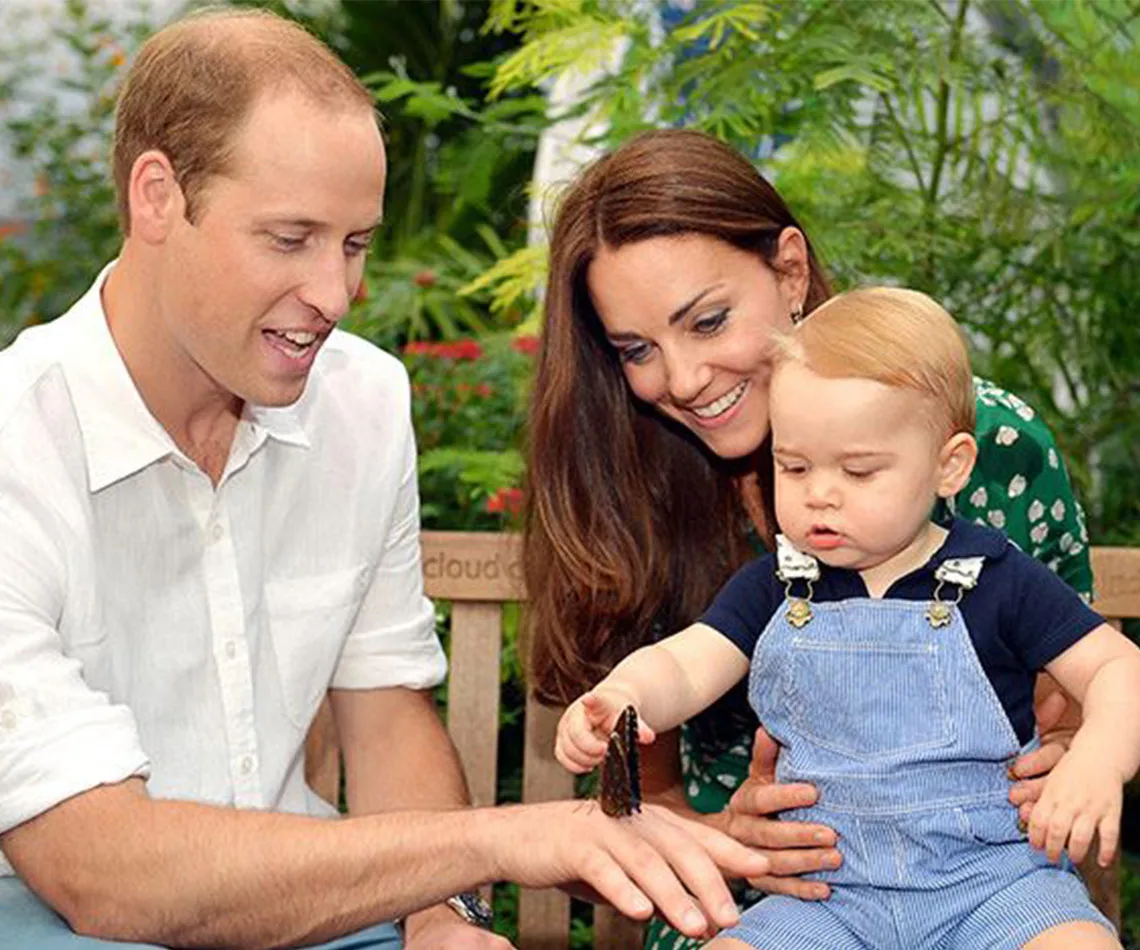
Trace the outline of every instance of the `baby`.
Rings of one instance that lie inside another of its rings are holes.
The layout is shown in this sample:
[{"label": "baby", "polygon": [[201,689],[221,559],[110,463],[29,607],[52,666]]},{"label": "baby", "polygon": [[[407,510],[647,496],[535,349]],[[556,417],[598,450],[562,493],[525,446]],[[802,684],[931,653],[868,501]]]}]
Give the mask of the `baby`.
[{"label": "baby", "polygon": [[[947,313],[923,293],[874,287],[836,296],[778,341],[771,389],[778,551],[747,564],[729,581],[700,621],[657,644],[636,651],[567,709],[560,723],[555,754],[573,772],[586,772],[603,759],[609,730],[627,704],[641,715],[642,742],[695,716],[748,674],[750,702],[780,746],[779,781],[814,783],[819,804],[786,817],[828,824],[838,833],[843,866],[813,876],[833,885],[826,903],[771,895],[709,945],[777,950],[1048,948],[1119,948],[1110,924],[1092,904],[1070,860],[1081,861],[1098,835],[1097,860],[1108,865],[1118,843],[1123,786],[1140,764],[1140,650],[1087,607],[1063,582],[992,529],[956,520],[942,526],[931,519],[936,500],[950,498],[966,484],[976,458],[972,375],[963,335]],[[1049,776],[1025,833],[1009,800],[1008,763],[1034,743],[1033,682],[1043,669],[1083,705],[1084,720],[1067,754]]]}]

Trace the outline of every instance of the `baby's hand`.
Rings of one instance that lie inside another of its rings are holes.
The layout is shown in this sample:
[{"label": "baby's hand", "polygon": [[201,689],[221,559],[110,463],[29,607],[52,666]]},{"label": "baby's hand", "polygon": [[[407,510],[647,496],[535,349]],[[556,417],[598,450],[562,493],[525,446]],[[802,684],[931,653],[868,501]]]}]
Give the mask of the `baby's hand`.
[{"label": "baby's hand", "polygon": [[1034,806],[1029,821],[1029,841],[1034,847],[1045,850],[1051,861],[1058,862],[1066,844],[1073,863],[1079,863],[1088,852],[1094,833],[1099,833],[1098,864],[1107,868],[1113,859],[1119,839],[1123,791],[1123,780],[1118,771],[1105,764],[1103,757],[1080,749],[1073,749],[1064,756],[1049,775],[1040,799]]},{"label": "baby's hand", "polygon": [[[600,686],[576,699],[565,711],[558,725],[555,749],[556,759],[568,770],[575,773],[585,773],[596,767],[604,759],[610,734],[620,714],[631,702],[632,697],[621,688]],[[639,721],[639,742],[645,744],[653,741],[654,733],[644,722]]]}]

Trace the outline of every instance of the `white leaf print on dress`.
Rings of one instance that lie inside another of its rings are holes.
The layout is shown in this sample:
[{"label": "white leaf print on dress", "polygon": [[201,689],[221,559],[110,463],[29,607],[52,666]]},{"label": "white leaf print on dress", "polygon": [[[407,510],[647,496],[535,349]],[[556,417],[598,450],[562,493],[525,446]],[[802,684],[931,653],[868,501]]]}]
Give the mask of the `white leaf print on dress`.
[{"label": "white leaf print on dress", "polygon": [[1030,532],[1030,539],[1036,544],[1041,544],[1048,535],[1048,525],[1043,522],[1034,526]]},{"label": "white leaf print on dress", "polygon": [[1039,520],[1043,515],[1045,511],[1043,503],[1039,500],[1034,500],[1030,505],[1027,512],[1028,517],[1031,522]]},{"label": "white leaf print on dress", "polygon": [[971,495],[969,499],[972,506],[979,507],[984,507],[988,501],[988,494],[986,488],[983,486],[976,489]]},{"label": "white leaf print on dress", "polygon": [[1010,482],[1008,488],[1008,497],[1015,498],[1023,494],[1027,486],[1027,481],[1024,475],[1018,474],[1013,477]]},{"label": "white leaf print on dress", "polygon": [[1006,425],[1001,425],[997,431],[994,439],[997,444],[1007,446],[1013,444],[1019,437],[1019,432],[1013,427]]},{"label": "white leaf print on dress", "polygon": [[1057,499],[1051,507],[1051,514],[1054,520],[1060,521],[1064,518],[1066,511],[1066,507],[1062,499]]},{"label": "white leaf print on dress", "polygon": [[987,521],[995,528],[1000,529],[1004,528],[1006,521],[1005,512],[999,509],[992,510],[987,513]]}]

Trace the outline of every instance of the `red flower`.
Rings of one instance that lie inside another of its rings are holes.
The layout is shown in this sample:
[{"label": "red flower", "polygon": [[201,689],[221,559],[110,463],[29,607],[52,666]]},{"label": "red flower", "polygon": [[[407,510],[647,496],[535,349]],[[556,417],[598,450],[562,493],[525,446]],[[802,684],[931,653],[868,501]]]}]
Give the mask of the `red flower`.
[{"label": "red flower", "polygon": [[476,385],[474,391],[477,396],[484,398],[491,396],[494,392],[493,387],[486,383],[481,383]]},{"label": "red flower", "polygon": [[437,278],[435,273],[430,269],[424,269],[413,276],[413,281],[419,288],[429,288],[435,285]]},{"label": "red flower", "polygon": [[523,506],[523,493],[521,489],[516,487],[505,487],[499,489],[496,493],[488,498],[486,504],[486,510],[491,513],[503,513],[513,515],[521,513]]},{"label": "red flower", "polygon": [[459,341],[453,344],[454,350],[454,354],[453,358],[460,360],[476,360],[480,358],[483,352],[479,342],[469,339]]},{"label": "red flower", "polygon": [[468,360],[473,361],[479,359],[483,353],[482,347],[476,340],[468,339],[449,343],[415,342],[406,344],[403,350],[404,355],[415,356],[424,356],[441,359],[456,360]]},{"label": "red flower", "polygon": [[512,348],[518,352],[527,355],[536,355],[540,347],[540,339],[536,336],[530,335],[516,336],[512,341]]}]

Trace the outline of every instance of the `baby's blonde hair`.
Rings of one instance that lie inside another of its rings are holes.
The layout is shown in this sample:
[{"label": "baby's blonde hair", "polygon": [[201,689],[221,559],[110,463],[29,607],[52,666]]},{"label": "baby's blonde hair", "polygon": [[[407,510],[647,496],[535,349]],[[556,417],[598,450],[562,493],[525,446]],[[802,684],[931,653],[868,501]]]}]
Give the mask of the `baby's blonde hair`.
[{"label": "baby's blonde hair", "polygon": [[961,328],[941,306],[922,292],[892,287],[870,287],[842,293],[824,303],[778,341],[776,362],[794,360],[818,375],[831,378],[866,378],[893,387],[909,389],[925,397],[933,422],[946,438],[958,432],[973,433],[976,421],[975,393],[966,340]]}]

